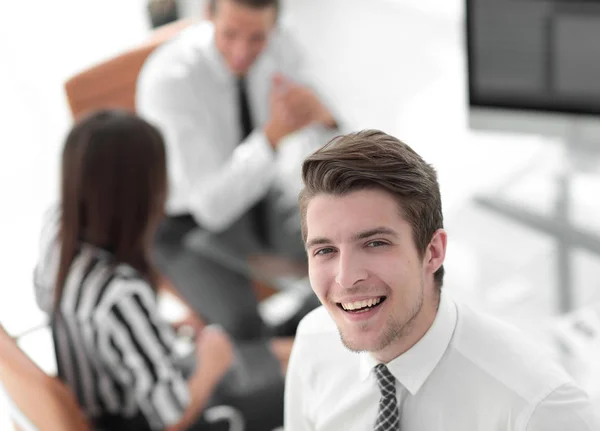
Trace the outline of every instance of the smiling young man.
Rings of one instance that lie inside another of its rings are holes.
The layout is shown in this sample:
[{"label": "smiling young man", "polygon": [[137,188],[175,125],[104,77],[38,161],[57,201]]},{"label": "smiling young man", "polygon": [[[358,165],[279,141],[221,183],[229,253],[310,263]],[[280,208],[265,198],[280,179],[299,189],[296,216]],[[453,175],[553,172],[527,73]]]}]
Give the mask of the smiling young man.
[{"label": "smiling young man", "polygon": [[530,346],[517,331],[456,302],[442,289],[447,238],[443,225],[440,193],[435,170],[408,146],[393,137],[378,131],[365,131],[337,138],[306,159],[303,166],[304,189],[300,197],[303,233],[308,254],[310,281],[323,306],[305,317],[299,327],[287,374],[285,409],[285,431],[373,430],[432,431],[559,431],[589,431],[599,429],[589,399],[563,372],[548,361],[541,352]]}]

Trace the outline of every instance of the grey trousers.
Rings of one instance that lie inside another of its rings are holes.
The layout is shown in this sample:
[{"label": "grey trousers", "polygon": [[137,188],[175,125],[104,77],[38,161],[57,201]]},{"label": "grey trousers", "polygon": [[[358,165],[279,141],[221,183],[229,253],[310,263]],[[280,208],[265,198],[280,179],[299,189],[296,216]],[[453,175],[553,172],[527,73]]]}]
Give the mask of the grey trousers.
[{"label": "grey trousers", "polygon": [[225,231],[216,235],[201,228],[190,215],[171,216],[165,219],[158,230],[155,243],[155,261],[159,270],[166,275],[192,308],[209,323],[221,325],[232,337],[241,340],[255,339],[268,336],[268,329],[260,317],[247,261],[249,256],[256,254],[269,253],[304,262],[306,257],[301,237],[298,207],[284,206],[274,191],[266,196],[267,203],[266,222],[268,235],[268,245],[261,244],[253,230],[253,224],[249,214],[244,215]]}]

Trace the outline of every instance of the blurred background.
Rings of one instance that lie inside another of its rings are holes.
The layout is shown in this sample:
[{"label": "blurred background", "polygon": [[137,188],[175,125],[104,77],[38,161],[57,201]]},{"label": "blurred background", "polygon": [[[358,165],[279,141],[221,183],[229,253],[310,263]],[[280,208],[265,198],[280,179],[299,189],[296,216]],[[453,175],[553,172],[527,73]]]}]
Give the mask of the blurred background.
[{"label": "blurred background", "polygon": [[[405,141],[438,169],[449,241],[444,288],[525,331],[557,357],[600,405],[600,180],[599,171],[600,133],[597,117],[600,112],[600,48],[591,42],[600,40],[600,1],[568,2],[491,0],[284,0],[283,19],[293,29],[309,56],[310,67],[356,128],[378,128]],[[176,14],[150,12],[147,0],[3,1],[0,11],[0,123],[2,132],[0,166],[2,286],[0,290],[0,322],[10,334],[19,334],[44,322],[34,302],[32,279],[43,213],[58,196],[59,153],[72,120],[63,85],[72,75],[146,41],[155,26],[178,17],[201,15],[202,1],[179,0]],[[47,336],[23,338],[21,345],[43,369],[53,369],[51,343]],[[0,404],[0,430],[10,429],[4,404]]]}]

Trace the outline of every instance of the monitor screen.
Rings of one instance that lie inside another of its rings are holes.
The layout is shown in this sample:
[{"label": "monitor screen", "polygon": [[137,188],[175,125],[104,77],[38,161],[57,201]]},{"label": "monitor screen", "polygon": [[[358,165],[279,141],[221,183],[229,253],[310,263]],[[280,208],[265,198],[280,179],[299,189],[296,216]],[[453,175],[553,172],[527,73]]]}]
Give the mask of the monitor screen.
[{"label": "monitor screen", "polygon": [[600,114],[600,0],[466,0],[469,99],[471,107],[488,107],[595,115]]}]

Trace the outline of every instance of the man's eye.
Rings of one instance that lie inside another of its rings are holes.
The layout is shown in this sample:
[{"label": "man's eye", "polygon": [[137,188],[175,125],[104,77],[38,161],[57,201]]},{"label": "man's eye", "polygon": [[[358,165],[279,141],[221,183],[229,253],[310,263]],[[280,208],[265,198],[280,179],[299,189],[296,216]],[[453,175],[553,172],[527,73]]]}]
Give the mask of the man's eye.
[{"label": "man's eye", "polygon": [[372,241],[367,244],[367,247],[379,247],[387,245],[387,243],[383,241]]},{"label": "man's eye", "polygon": [[315,255],[324,255],[329,254],[333,252],[333,248],[324,248],[317,250],[315,253]]}]

